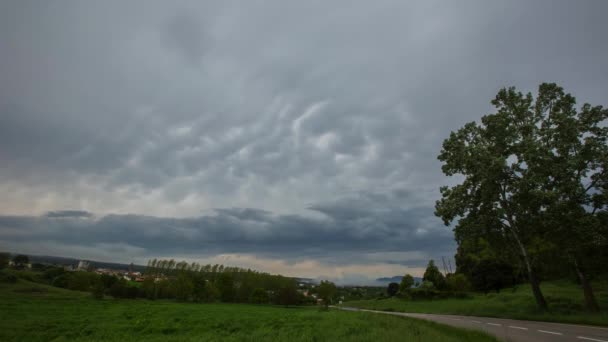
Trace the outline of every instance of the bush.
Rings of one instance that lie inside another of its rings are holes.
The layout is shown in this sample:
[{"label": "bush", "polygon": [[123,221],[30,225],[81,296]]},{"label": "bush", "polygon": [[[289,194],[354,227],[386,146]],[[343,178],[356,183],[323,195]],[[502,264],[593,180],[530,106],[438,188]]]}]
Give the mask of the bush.
[{"label": "bush", "polygon": [[446,278],[446,282],[448,290],[455,292],[460,292],[460,293],[469,291],[471,286],[470,287],[470,283],[466,277],[462,274],[457,273],[459,274],[451,274]]},{"label": "bush", "polygon": [[71,272],[67,278],[67,288],[71,290],[84,291],[89,291],[94,284],[100,280],[97,274],[89,272]]},{"label": "bush", "polygon": [[397,297],[404,300],[412,300],[411,289],[407,289],[409,290],[403,291],[398,293]]},{"label": "bush", "polygon": [[52,283],[55,278],[66,273],[66,272],[63,268],[59,267],[50,267],[43,272],[42,276],[48,283]]},{"label": "bush", "polygon": [[7,272],[1,271],[0,272],[0,283],[16,283],[17,281],[17,277],[13,274]]},{"label": "bush", "polygon": [[394,282],[393,282],[389,284],[387,288],[387,293],[389,297],[392,297],[396,295],[399,290],[399,284]]},{"label": "bush", "polygon": [[[445,295],[440,292],[434,288],[430,282],[424,282],[420,287],[410,290],[410,295],[413,300],[428,300],[437,299]],[[427,285],[423,287],[424,283],[427,283]]]},{"label": "bush", "polygon": [[51,282],[51,285],[55,287],[63,288],[67,288],[68,280],[68,274],[64,274],[66,273],[56,276]]},{"label": "bush", "polygon": [[103,282],[100,280],[99,280],[92,286],[91,291],[92,297],[96,299],[103,299],[105,291],[105,287]]}]

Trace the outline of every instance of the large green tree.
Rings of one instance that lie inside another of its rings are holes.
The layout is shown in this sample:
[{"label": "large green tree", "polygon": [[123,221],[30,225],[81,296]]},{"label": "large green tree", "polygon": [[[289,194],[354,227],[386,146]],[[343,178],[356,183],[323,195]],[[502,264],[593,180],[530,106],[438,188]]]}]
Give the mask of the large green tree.
[{"label": "large green tree", "polygon": [[[591,220],[606,209],[605,189],[606,185],[606,110],[585,104],[577,113],[574,98],[554,84],[540,84],[536,101],[529,92],[525,95],[511,87],[500,90],[492,103],[497,109],[496,113],[484,116],[479,124],[471,122],[452,134],[444,142],[439,158],[444,173],[449,176],[460,175],[462,181],[453,187],[441,187],[442,198],[436,203],[436,213],[447,224],[458,219],[455,230],[472,229],[480,236],[500,236],[506,247],[513,246],[521,257],[537,303],[541,309],[546,309],[547,305],[539,286],[540,280],[537,273],[539,257],[548,250],[559,248],[570,253],[574,264],[582,262],[583,257],[577,257],[586,249],[584,241],[591,235],[596,236],[594,248],[602,244],[600,224],[592,225],[591,229],[583,223],[586,218]],[[571,219],[567,224],[559,219],[560,215]]]},{"label": "large green tree", "polygon": [[581,283],[587,308],[593,311],[599,310],[589,279],[593,262],[598,259],[598,252],[608,250],[606,228],[598,215],[605,214],[608,203],[606,191],[608,184],[607,168],[608,164],[608,128],[606,124],[608,117],[608,110],[601,107],[585,104],[577,111],[575,98],[554,84],[542,84],[539,92],[543,94],[536,101],[536,112],[545,114],[540,129],[540,142],[542,146],[540,160],[543,166],[545,181],[544,190],[552,202],[547,208],[546,222],[552,225],[553,233],[548,237],[560,248],[560,252],[570,261]]}]

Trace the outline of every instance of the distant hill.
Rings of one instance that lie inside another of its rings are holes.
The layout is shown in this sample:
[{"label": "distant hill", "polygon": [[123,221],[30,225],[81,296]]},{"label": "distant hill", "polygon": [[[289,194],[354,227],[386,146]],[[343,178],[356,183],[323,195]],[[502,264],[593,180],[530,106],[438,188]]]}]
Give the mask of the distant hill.
[{"label": "distant hill", "polygon": [[[384,285],[388,285],[388,284],[393,282],[398,283],[400,283],[403,277],[404,276],[394,276],[392,277],[385,277],[377,278],[376,281],[379,284]],[[414,277],[414,282],[422,282],[422,278],[420,277]]]}]

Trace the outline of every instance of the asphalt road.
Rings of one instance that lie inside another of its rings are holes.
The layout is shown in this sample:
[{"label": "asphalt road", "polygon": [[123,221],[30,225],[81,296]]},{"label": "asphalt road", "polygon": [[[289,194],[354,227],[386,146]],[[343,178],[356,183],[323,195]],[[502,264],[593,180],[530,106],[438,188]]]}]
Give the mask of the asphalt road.
[{"label": "asphalt road", "polygon": [[335,307],[342,310],[371,312],[381,314],[385,314],[410,317],[429,320],[435,322],[457,327],[482,330],[504,341],[521,342],[548,342],[553,341],[604,342],[608,342],[608,328],[580,325],[518,320],[468,316],[411,313],[378,311],[345,307]]}]

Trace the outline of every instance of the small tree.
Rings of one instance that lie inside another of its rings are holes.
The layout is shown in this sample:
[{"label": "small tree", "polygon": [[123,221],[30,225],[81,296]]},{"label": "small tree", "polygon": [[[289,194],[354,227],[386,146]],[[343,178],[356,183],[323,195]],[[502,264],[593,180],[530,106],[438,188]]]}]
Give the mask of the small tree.
[{"label": "small tree", "polygon": [[318,292],[319,296],[323,301],[323,303],[326,309],[327,309],[337,291],[336,285],[332,282],[328,281],[321,281],[320,285],[318,287]]},{"label": "small tree", "polygon": [[399,284],[395,282],[391,282],[388,286],[387,288],[387,292],[388,296],[392,297],[396,295],[398,293],[400,286]]},{"label": "small tree", "polygon": [[437,289],[441,290],[445,289],[445,279],[443,275],[435,265],[434,260],[430,260],[428,264],[423,277],[423,281],[428,281],[432,282]]},{"label": "small tree", "polygon": [[410,290],[410,289],[414,284],[414,279],[412,275],[408,274],[406,274],[402,279],[400,284],[399,286],[399,290],[402,292],[406,292]]},{"label": "small tree", "polygon": [[13,259],[14,264],[16,268],[24,268],[29,262],[29,258],[27,255],[19,254],[20,255],[16,255]]}]

